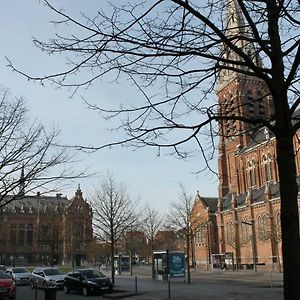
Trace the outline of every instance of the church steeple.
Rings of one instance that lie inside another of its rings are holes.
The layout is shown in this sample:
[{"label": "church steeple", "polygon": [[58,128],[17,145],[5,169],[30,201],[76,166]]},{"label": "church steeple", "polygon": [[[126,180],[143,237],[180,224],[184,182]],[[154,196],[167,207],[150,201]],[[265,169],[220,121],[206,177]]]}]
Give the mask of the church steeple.
[{"label": "church steeple", "polygon": [[[224,29],[223,31],[227,39],[235,46],[242,51],[251,58],[252,62],[258,66],[262,66],[262,62],[253,42],[249,38],[248,27],[245,22],[243,14],[237,0],[228,0],[226,6],[226,18],[224,24]],[[246,77],[238,70],[247,70],[247,67],[242,65],[234,64],[234,62],[243,62],[243,59],[224,42],[223,42],[221,46],[220,52],[220,56],[224,58],[229,61],[226,63],[220,63],[220,66],[225,68],[219,72],[218,81],[217,92],[221,90],[232,80],[237,77]],[[226,67],[234,68],[237,70],[226,70]]]},{"label": "church steeple", "polygon": [[[236,154],[243,148],[248,145],[254,132],[259,127],[255,127],[248,122],[244,122],[238,118],[250,119],[254,117],[263,118],[267,118],[271,115],[272,109],[270,105],[269,91],[264,81],[256,77],[249,67],[249,61],[246,62],[244,56],[247,56],[257,67],[262,67],[262,63],[252,37],[251,32],[251,28],[245,20],[241,8],[236,0],[227,0],[226,5],[226,18],[224,22],[223,32],[228,41],[223,41],[220,48],[220,56],[226,60],[219,63],[220,68],[216,90],[218,98],[218,113],[220,117],[227,117],[219,121],[219,134],[220,138],[219,145],[219,196],[222,197],[231,192],[239,192],[239,184],[238,179]],[[232,46],[228,46],[230,42]]]}]

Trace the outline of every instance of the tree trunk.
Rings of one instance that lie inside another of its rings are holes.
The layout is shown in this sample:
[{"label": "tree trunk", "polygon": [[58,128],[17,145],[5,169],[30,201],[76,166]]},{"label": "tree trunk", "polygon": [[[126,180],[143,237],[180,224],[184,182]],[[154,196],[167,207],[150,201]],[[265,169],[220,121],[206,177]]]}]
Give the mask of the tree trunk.
[{"label": "tree trunk", "polygon": [[190,234],[188,233],[186,237],[187,249],[187,281],[189,285],[191,282],[191,278],[190,261]]},{"label": "tree trunk", "polygon": [[112,241],[110,246],[111,250],[110,252],[112,253],[110,253],[111,257],[111,278],[113,286],[115,285],[115,275],[114,260],[114,254],[115,250],[114,247],[115,249],[114,241]]},{"label": "tree trunk", "polygon": [[293,144],[293,133],[290,112],[288,106],[288,96],[283,92],[278,94],[278,99],[274,98],[274,103],[277,103],[276,121],[277,160],[280,186],[281,208],[281,221],[282,243],[282,253],[284,269],[283,268],[284,290],[284,300],[300,300],[300,287],[299,283],[300,271],[300,249],[299,226],[298,199],[298,187],[296,179],[296,174],[295,152]]}]

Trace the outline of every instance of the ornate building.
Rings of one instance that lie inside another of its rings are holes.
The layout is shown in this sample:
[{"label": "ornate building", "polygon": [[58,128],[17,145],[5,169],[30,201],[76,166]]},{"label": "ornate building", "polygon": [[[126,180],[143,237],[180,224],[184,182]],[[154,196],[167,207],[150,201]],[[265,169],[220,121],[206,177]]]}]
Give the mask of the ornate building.
[{"label": "ornate building", "polygon": [[88,244],[92,239],[92,211],[90,205],[83,199],[80,187],[78,187],[74,197],[69,200],[59,194],[55,196],[42,196],[38,192],[36,196],[28,196],[24,194],[21,198],[10,202],[0,210],[0,216],[1,220],[0,229],[0,262],[8,265],[44,264],[49,265],[70,263],[68,264],[80,265],[82,261],[86,259],[86,249]]},{"label": "ornate building", "polygon": [[[255,127],[238,120],[224,120],[219,127],[219,156],[218,160],[219,174],[219,198],[206,199],[197,194],[194,205],[194,215],[199,217],[195,225],[193,247],[195,261],[199,265],[212,265],[219,266],[226,263],[227,267],[244,268],[266,268],[281,271],[280,198],[278,176],[276,161],[276,140],[267,127]],[[222,71],[219,77],[216,93],[218,98],[219,110],[222,114],[244,117],[259,117],[268,118],[273,112],[273,106],[265,83],[259,79],[233,71]],[[227,27],[224,33],[229,36],[247,35],[238,3],[236,0],[227,2]],[[240,39],[237,46],[245,49],[248,54],[253,53],[253,61],[260,66],[261,61],[252,43],[245,44],[247,39]],[[297,172],[300,173],[299,143],[295,138]],[[234,55],[224,46],[220,54],[228,57]]]}]

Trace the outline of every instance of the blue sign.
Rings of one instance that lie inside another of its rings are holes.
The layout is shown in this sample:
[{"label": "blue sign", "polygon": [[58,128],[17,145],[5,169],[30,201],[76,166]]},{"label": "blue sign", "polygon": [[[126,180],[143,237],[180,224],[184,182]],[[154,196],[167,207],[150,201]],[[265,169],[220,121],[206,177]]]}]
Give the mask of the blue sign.
[{"label": "blue sign", "polygon": [[185,277],[185,257],[183,252],[170,252],[169,255],[169,263],[170,277],[172,278]]}]

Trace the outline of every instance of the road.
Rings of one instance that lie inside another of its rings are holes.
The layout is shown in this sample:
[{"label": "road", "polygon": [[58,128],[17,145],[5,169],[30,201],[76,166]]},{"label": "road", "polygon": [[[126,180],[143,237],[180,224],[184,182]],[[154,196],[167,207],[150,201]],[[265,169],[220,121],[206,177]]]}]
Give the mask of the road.
[{"label": "road", "polygon": [[[167,282],[163,281],[156,281],[152,280],[148,273],[140,269],[134,272],[132,277],[127,273],[116,276],[116,290],[120,292],[104,296],[116,298],[117,295],[123,296],[121,290],[131,294],[129,299],[134,300],[166,300],[170,299],[177,300],[245,300],[283,300],[282,274],[275,273],[235,272],[192,272],[192,283],[188,284],[182,279],[172,279],[170,285],[170,295]],[[44,290],[37,290],[37,297],[35,297],[35,291],[28,286],[18,286],[16,300],[45,300]],[[62,291],[58,291],[56,300],[75,300],[84,299],[85,297],[78,293],[66,294]],[[103,299],[103,296],[90,296],[89,299]],[[137,296],[134,295],[136,284],[137,282]]]}]

